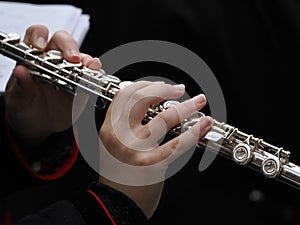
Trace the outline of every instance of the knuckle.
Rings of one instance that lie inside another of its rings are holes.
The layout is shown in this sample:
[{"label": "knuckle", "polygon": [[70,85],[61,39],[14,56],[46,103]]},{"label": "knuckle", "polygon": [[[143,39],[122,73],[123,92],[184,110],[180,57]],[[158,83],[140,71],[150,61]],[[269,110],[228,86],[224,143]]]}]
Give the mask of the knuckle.
[{"label": "knuckle", "polygon": [[104,124],[103,125],[100,130],[99,133],[99,137],[104,140],[107,140],[112,139],[110,138],[114,136],[113,130],[109,128],[111,127],[109,126],[108,126]]},{"label": "knuckle", "polygon": [[141,156],[137,158],[136,163],[137,166],[147,166],[152,164],[153,163],[151,159],[148,157],[145,156]]},{"label": "knuckle", "polygon": [[51,39],[53,42],[57,42],[61,40],[65,40],[67,42],[72,42],[74,39],[72,37],[67,31],[63,30],[60,30],[56,31],[53,35]]},{"label": "knuckle", "polygon": [[57,30],[59,31],[55,31],[55,33],[53,35],[54,37],[59,36],[63,36],[68,35],[69,36],[70,35],[67,31],[63,30]]},{"label": "knuckle", "polygon": [[163,112],[158,114],[157,114],[155,119],[152,120],[159,119],[157,120],[162,120],[166,123],[168,124],[169,121],[170,123],[171,118],[167,115],[165,115],[167,114]]}]

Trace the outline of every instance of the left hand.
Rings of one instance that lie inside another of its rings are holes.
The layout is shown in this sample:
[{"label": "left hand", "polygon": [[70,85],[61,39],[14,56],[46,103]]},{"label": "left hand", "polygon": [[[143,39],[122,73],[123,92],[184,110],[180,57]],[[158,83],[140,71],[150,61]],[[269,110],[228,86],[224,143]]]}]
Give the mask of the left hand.
[{"label": "left hand", "polygon": [[[56,91],[51,85],[43,83],[35,77],[31,76],[29,71],[23,65],[19,65],[14,68],[13,74],[10,78],[5,90],[5,102],[9,120],[9,125],[17,139],[21,141],[26,147],[34,148],[44,140],[52,133],[64,131],[72,125],[72,105],[73,95],[63,90]],[[46,51],[52,49],[60,50],[66,60],[72,63],[78,63],[81,61],[86,66],[92,69],[99,70],[101,67],[100,59],[92,57],[86,54],[80,53],[77,43],[66,31],[57,31],[48,42],[48,30],[45,26],[39,25],[33,25],[26,30],[24,41],[27,45],[31,45],[38,49]]]}]

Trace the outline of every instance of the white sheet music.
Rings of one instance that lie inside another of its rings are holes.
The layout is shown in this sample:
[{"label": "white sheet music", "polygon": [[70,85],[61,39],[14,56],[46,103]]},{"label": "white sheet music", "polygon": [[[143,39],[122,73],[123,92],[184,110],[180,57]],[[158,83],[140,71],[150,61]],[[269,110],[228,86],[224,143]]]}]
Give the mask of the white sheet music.
[{"label": "white sheet music", "polygon": [[[81,9],[71,5],[53,4],[37,4],[10,2],[0,1],[0,31],[7,33],[17,33],[24,37],[26,29],[31,25],[36,24],[42,24],[48,27],[49,31],[49,37],[51,37],[54,32],[58,30],[65,30],[71,34],[78,43],[80,47],[88,31],[90,23],[89,20],[89,15],[83,14]],[[0,55],[0,92],[4,91],[8,79],[15,65],[14,61],[4,56]]]}]

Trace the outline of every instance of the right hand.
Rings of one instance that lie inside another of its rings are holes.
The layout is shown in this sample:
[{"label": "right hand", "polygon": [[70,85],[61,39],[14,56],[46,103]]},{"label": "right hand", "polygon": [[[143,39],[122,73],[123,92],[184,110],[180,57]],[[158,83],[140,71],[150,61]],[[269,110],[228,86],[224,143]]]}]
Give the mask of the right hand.
[{"label": "right hand", "polygon": [[[119,165],[114,165],[107,160],[102,158],[101,163],[107,163],[106,171],[100,171],[100,182],[104,183],[128,195],[144,212],[149,219],[156,208],[160,198],[164,184],[163,180],[149,185],[143,185],[141,184],[153,175],[159,177],[163,176],[169,164],[192,147],[211,129],[213,122],[212,118],[205,116],[191,128],[187,131],[164,144],[158,145],[159,139],[173,127],[180,123],[182,120],[192,115],[203,108],[206,104],[206,99],[204,95],[199,95],[193,98],[161,112],[145,125],[141,123],[150,106],[159,104],[163,100],[179,98],[184,94],[185,90],[183,85],[169,85],[164,83],[158,82],[138,81],[119,91],[110,105],[107,112],[105,120],[100,131],[100,138],[106,150],[116,159],[130,166],[145,167],[155,165],[160,166],[149,167],[151,171],[142,170],[141,174],[134,174],[128,171],[120,169],[116,169]],[[124,179],[132,180],[136,179],[137,185],[126,184],[118,182],[118,177],[114,180],[104,174],[111,171],[114,174],[118,174]]]}]

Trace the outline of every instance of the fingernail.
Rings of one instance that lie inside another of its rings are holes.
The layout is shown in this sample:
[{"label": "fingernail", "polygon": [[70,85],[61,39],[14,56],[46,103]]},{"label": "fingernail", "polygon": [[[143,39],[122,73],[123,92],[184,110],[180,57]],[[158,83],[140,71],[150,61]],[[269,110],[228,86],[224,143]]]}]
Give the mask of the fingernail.
[{"label": "fingernail", "polygon": [[38,37],[35,42],[35,43],[38,47],[43,49],[44,48],[46,47],[46,40],[42,37]]},{"label": "fingernail", "polygon": [[203,104],[206,100],[205,96],[202,94],[200,94],[198,95],[194,97],[193,97],[192,101],[193,99],[193,102],[197,105]]},{"label": "fingernail", "polygon": [[202,117],[199,122],[200,126],[200,130],[205,132],[209,130],[209,128],[210,130],[213,123],[213,121],[211,117],[205,116],[207,117]]},{"label": "fingernail", "polygon": [[68,55],[71,56],[79,56],[79,52],[77,50],[73,49],[69,50],[68,51]]}]

